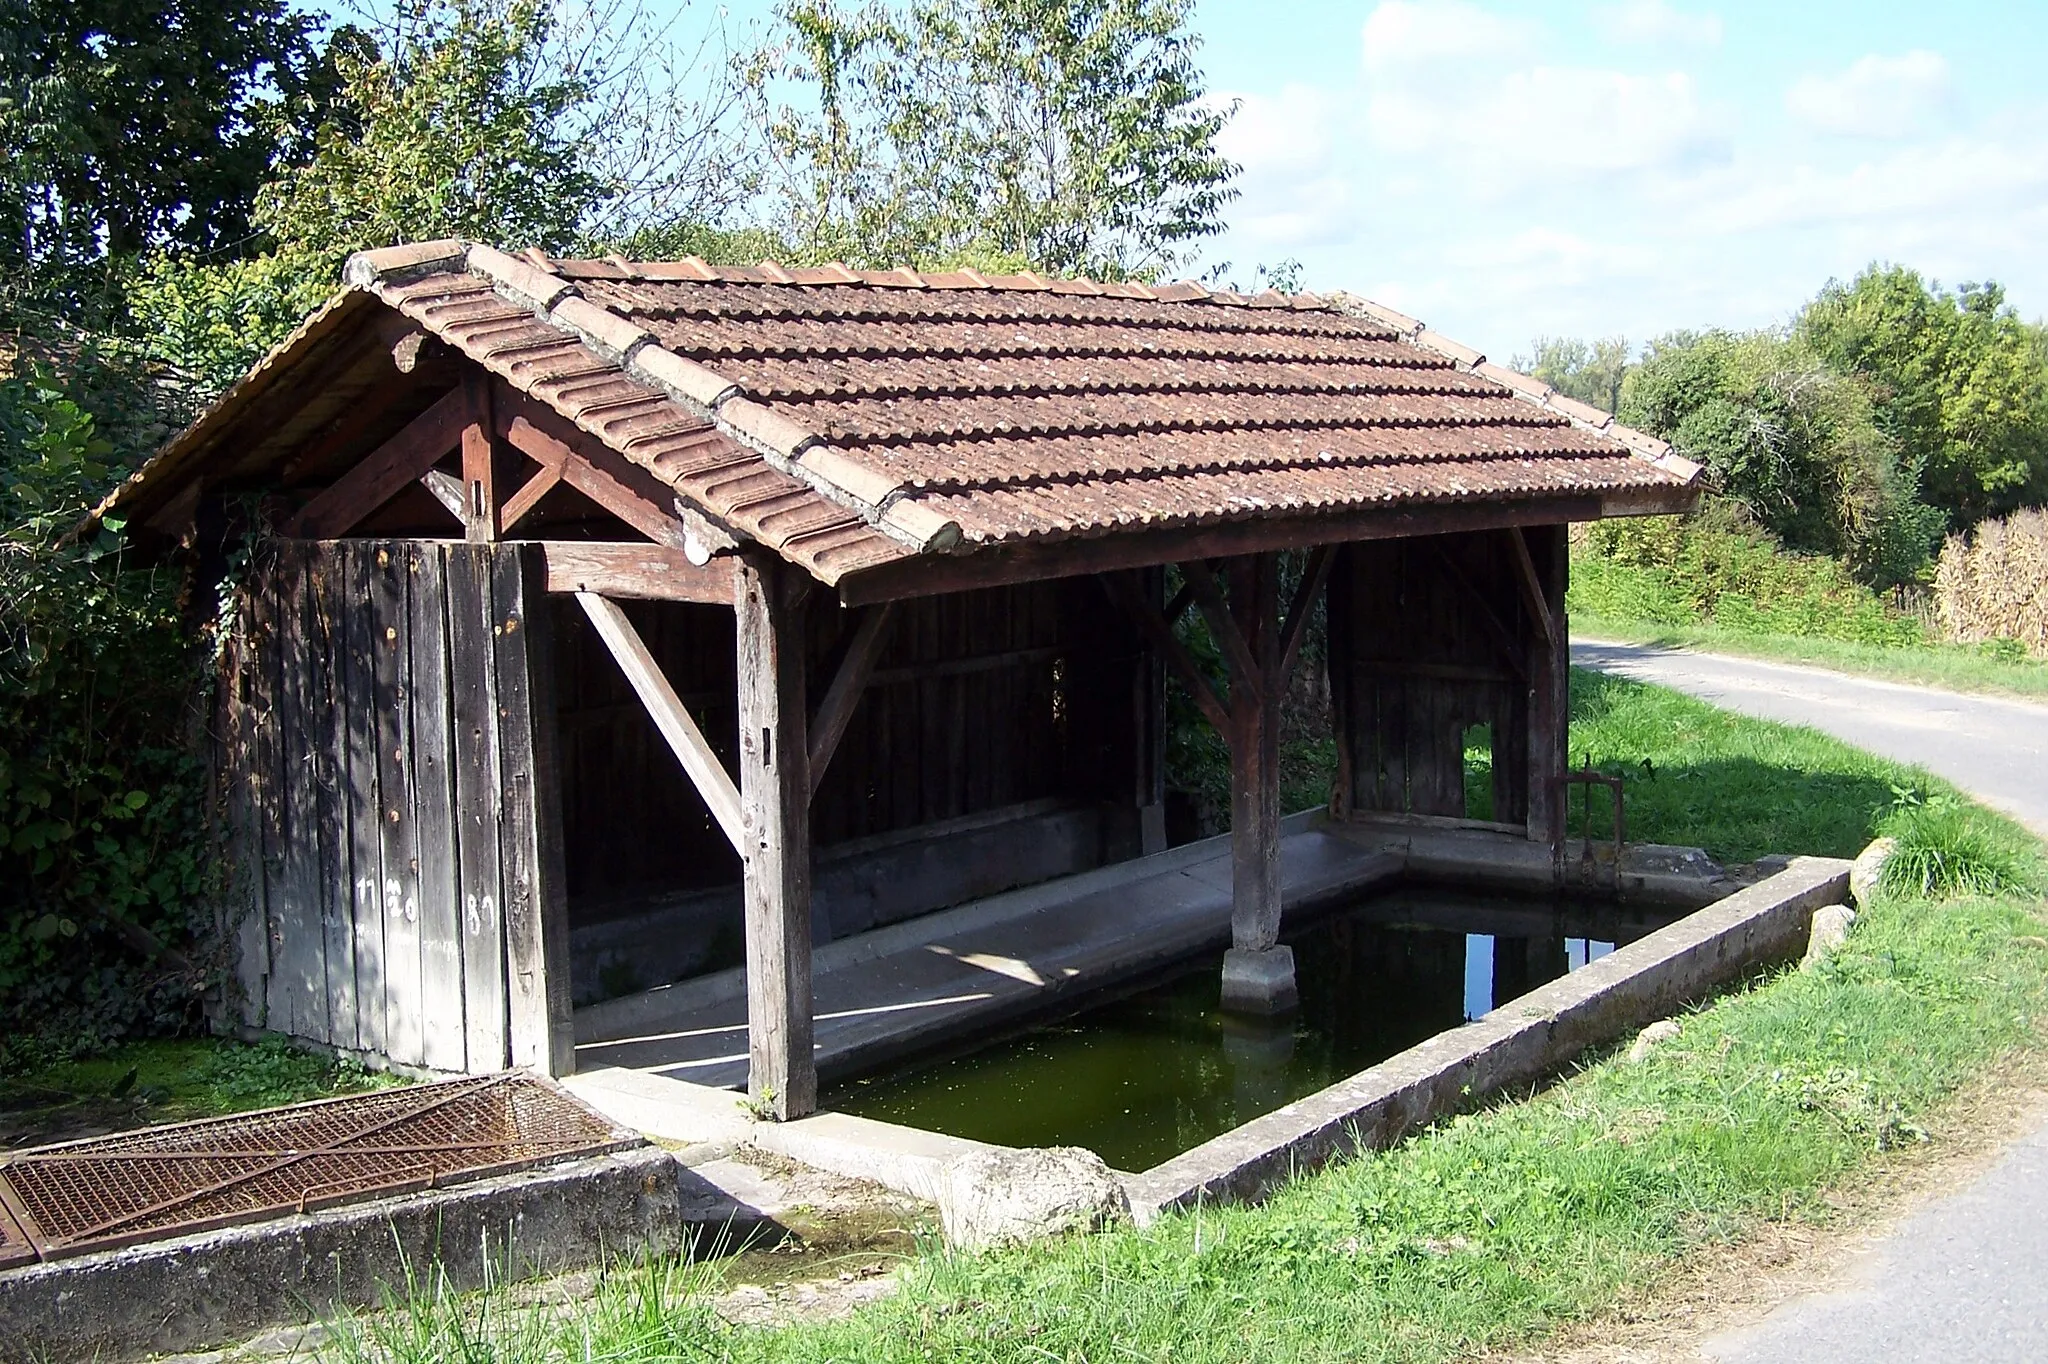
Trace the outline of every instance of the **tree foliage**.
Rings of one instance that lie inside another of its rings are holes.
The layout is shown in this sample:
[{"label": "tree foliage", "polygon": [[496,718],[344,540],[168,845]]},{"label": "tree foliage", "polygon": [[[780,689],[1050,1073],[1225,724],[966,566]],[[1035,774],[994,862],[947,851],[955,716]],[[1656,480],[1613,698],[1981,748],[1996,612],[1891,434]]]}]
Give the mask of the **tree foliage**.
[{"label": "tree foliage", "polygon": [[1612,414],[1620,407],[1623,380],[1631,360],[1631,346],[1625,338],[1617,336],[1593,341],[1564,337],[1538,337],[1533,343],[1531,355],[1515,357],[1511,367],[1542,380],[1560,393]]},{"label": "tree foliage", "polygon": [[1188,26],[1190,0],[916,0],[906,8],[877,3],[848,13],[826,0],[798,0],[779,14],[789,41],[776,74],[803,94],[803,103],[786,103],[763,112],[778,168],[783,231],[802,256],[885,266],[966,262],[1122,277],[1157,274],[1185,261],[1202,240],[1220,231],[1237,169],[1214,146],[1228,115],[1208,103]]},{"label": "tree foliage", "polygon": [[1653,344],[1623,381],[1619,417],[1665,438],[1713,471],[1721,492],[1741,503],[1754,519],[1793,549],[1847,558],[1867,579],[1886,585],[1911,577],[1923,567],[1940,527],[1919,499],[1918,463],[1880,430],[1868,389],[1859,379],[1834,373],[1800,343],[1772,331],[1738,334],[1717,331],[1669,336]]},{"label": "tree foliage", "polygon": [[1956,528],[2048,497],[2048,333],[2019,319],[1997,283],[1970,284],[1946,292],[1906,267],[1873,265],[1847,284],[1831,283],[1799,315],[1795,333],[1830,368],[1868,381],[1886,434],[1923,461],[1927,494]]},{"label": "tree foliage", "polygon": [[106,275],[140,250],[171,247],[203,252],[233,251],[247,239],[255,193],[290,149],[281,145],[275,113],[282,100],[317,108],[328,88],[307,18],[281,0],[0,0],[0,271],[16,308],[45,298],[75,310],[106,284]]}]

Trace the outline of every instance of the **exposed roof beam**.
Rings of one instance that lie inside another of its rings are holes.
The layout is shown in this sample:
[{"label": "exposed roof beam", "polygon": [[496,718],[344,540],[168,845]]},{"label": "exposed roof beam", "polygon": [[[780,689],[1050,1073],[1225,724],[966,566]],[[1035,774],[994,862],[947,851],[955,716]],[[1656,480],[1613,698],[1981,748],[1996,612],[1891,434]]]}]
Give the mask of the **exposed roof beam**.
[{"label": "exposed roof beam", "polygon": [[328,539],[343,535],[427,471],[456,447],[469,416],[466,391],[458,387],[435,403],[300,510],[284,531],[295,538]]}]

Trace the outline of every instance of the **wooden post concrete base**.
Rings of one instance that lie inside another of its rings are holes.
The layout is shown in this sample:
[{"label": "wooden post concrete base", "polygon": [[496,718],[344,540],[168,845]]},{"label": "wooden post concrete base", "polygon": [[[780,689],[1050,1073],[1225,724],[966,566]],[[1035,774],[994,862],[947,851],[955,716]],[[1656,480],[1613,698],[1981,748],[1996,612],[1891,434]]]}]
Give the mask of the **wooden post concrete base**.
[{"label": "wooden post concrete base", "polygon": [[1233,902],[1232,907],[1232,948],[1226,957],[1222,981],[1222,1004],[1225,1009],[1260,1014],[1283,1012],[1298,1004],[1291,950],[1276,946],[1281,922],[1279,751],[1280,698],[1286,684],[1280,664],[1283,634],[1278,616],[1278,564],[1275,556],[1261,555],[1234,565],[1230,611],[1252,667],[1233,678],[1231,705]]}]

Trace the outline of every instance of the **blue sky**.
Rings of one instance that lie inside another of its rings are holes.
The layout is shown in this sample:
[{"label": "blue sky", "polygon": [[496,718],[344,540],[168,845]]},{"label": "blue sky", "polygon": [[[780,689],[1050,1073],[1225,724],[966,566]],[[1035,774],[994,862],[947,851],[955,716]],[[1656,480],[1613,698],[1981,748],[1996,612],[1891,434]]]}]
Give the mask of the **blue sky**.
[{"label": "blue sky", "polygon": [[[1227,232],[1208,252],[1248,282],[1255,264],[1299,259],[1309,289],[1344,288],[1418,315],[1440,330],[1506,359],[1539,334],[1623,335],[1637,341],[1678,328],[1779,323],[1830,277],[1847,277],[1875,258],[1907,263],[1947,283],[1996,278],[2027,317],[2048,314],[2048,0],[1862,0],[1594,0],[1541,4],[1491,0],[1196,0],[1201,63],[1217,98],[1242,102],[1223,144],[1245,168]],[[773,0],[643,0],[685,39],[724,11],[740,30],[767,17]]]},{"label": "blue sky", "polygon": [[1241,263],[1299,258],[1309,287],[1344,287],[1399,307],[1476,346],[1506,356],[1538,334],[1623,334],[1638,340],[1681,326],[1756,326],[1781,320],[1830,276],[1847,276],[1874,258],[1902,261],[1946,281],[1998,278],[2028,317],[2048,309],[2048,7],[1989,3],[1713,4],[1684,0],[1532,5],[1439,0],[1295,4],[1283,10],[1211,0],[1197,11],[1212,87],[1244,101],[1225,146],[1247,169],[1219,256]]}]

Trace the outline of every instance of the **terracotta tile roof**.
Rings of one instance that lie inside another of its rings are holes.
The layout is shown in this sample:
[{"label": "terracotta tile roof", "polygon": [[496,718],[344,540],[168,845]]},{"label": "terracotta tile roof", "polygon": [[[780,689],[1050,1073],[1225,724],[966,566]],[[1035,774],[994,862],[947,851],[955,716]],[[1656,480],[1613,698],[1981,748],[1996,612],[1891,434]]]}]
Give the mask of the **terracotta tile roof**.
[{"label": "terracotta tile roof", "polygon": [[703,262],[551,261],[448,240],[358,254],[345,277],[673,486],[682,499],[744,536],[772,546],[825,581],[916,554],[1285,515],[1566,496],[1610,498],[1632,506],[1685,503],[1701,472],[1663,444],[1429,331],[1414,319],[1357,299],[1215,292],[1193,283],[1158,286],[950,272],[711,266]]}]

